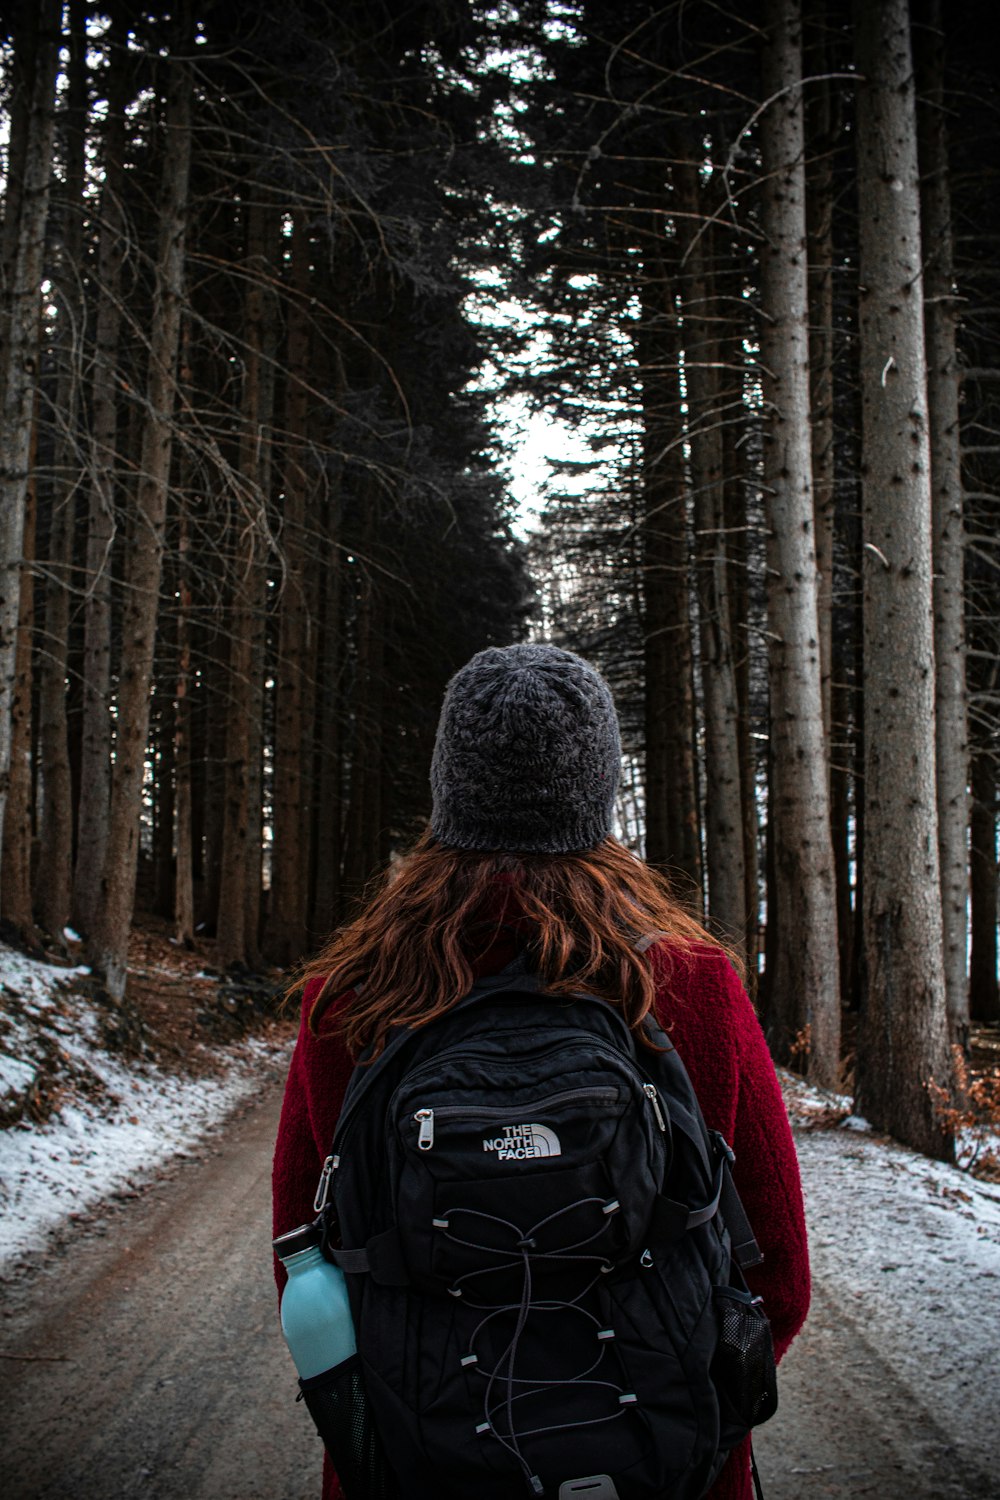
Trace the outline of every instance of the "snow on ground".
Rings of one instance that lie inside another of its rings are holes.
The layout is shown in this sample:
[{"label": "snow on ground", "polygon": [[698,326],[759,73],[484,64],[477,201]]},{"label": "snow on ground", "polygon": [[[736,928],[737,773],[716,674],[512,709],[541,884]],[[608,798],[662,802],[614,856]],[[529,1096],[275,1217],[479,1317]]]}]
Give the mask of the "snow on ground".
[{"label": "snow on ground", "polygon": [[806,1202],[814,1280],[843,1299],[845,1310],[877,1348],[880,1355],[934,1411],[941,1427],[952,1432],[987,1465],[992,1461],[993,1431],[1000,1386],[1000,1185],[978,1181],[956,1167],[941,1165],[874,1134],[854,1115],[829,1128],[808,1128],[811,1120],[829,1127],[837,1112],[850,1107],[850,1101],[811,1090],[785,1076],[783,1082],[796,1137]]},{"label": "snow on ground", "polygon": [[5,1024],[0,1040],[0,1093],[31,1088],[43,1036],[51,1047],[54,1032],[61,1060],[74,1084],[57,1112],[42,1126],[25,1118],[0,1132],[0,1272],[24,1254],[37,1252],[53,1229],[113,1194],[137,1186],[171,1157],[187,1150],[257,1086],[264,1064],[288,1050],[289,1043],[255,1037],[222,1050],[222,1071],[197,1078],[177,1076],[138,1061],[123,1062],[100,1048],[98,1011],[88,999],[66,988],[66,980],[88,972],[36,962],[0,944],[0,1011]]}]

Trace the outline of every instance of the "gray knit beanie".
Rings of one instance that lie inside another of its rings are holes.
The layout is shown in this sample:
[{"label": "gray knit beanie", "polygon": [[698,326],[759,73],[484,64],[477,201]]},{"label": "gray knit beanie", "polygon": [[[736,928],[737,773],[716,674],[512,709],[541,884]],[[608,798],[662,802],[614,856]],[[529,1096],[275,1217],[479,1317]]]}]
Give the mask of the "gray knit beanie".
[{"label": "gray knit beanie", "polygon": [[431,832],[446,846],[470,850],[559,853],[593,848],[610,834],[620,770],[621,749],[617,717],[609,688],[593,667],[573,653],[548,645],[517,645],[480,651],[451,679],[444,698],[431,768],[433,799]]}]

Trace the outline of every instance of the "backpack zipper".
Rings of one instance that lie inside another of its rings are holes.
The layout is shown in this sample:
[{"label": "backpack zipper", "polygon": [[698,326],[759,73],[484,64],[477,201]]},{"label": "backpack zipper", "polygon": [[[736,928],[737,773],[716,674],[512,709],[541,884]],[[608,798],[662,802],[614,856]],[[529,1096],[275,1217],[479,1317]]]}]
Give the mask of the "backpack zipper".
[{"label": "backpack zipper", "polygon": [[657,1090],[650,1081],[643,1085],[643,1091],[651,1103],[660,1132],[666,1133],[667,1126],[663,1115]]},{"label": "backpack zipper", "polygon": [[566,1090],[532,1101],[500,1107],[453,1105],[436,1109],[422,1108],[415,1111],[412,1119],[419,1123],[418,1146],[419,1150],[430,1150],[434,1144],[436,1120],[453,1118],[484,1119],[488,1120],[508,1118],[516,1111],[524,1114],[575,1102],[588,1102],[598,1104],[617,1103],[621,1093],[617,1087]]}]

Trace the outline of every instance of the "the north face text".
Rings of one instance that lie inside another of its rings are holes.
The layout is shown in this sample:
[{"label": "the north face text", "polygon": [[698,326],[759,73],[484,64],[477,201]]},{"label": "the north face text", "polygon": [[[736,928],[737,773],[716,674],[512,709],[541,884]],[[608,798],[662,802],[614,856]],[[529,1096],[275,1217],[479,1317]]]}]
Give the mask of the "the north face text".
[{"label": "the north face text", "polygon": [[532,1158],[557,1156],[561,1154],[560,1142],[555,1132],[544,1126],[536,1124],[520,1124],[503,1127],[503,1135],[483,1139],[483,1151],[496,1153],[499,1160],[523,1160]]}]

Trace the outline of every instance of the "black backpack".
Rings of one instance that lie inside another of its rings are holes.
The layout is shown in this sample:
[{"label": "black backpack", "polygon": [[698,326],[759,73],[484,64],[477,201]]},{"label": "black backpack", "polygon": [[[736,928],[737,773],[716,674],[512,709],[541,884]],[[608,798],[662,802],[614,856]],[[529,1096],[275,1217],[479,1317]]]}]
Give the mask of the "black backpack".
[{"label": "black backpack", "polygon": [[552,996],[518,964],[476,985],[464,1000],[431,1024],[394,1033],[379,1058],[355,1068],[317,1196],[328,1255],[346,1272],[359,1354],[329,1377],[302,1384],[349,1500],[514,1500],[527,1495],[562,1500],[696,1500],[711,1486],[729,1450],[776,1409],[774,1362],[768,1320],[739,1272],[761,1258],[730,1176],[732,1154],[722,1138],[707,1130],[685,1068],[665,1033],[649,1017],[644,1026],[657,1051],[638,1042],[615,1007],[588,995]]}]

